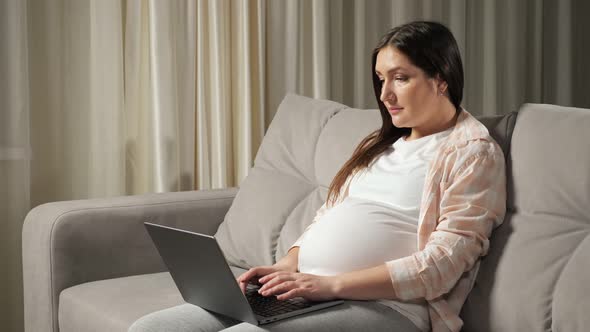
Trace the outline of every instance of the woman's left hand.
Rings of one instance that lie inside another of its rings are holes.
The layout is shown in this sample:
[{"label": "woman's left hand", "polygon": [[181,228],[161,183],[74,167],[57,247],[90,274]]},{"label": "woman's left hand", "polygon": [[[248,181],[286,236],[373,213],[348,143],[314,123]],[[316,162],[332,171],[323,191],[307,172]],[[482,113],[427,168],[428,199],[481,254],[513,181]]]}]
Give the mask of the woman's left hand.
[{"label": "woman's left hand", "polygon": [[298,273],[279,271],[260,278],[258,281],[264,285],[258,291],[264,296],[268,296],[281,294],[277,296],[277,300],[285,300],[297,297],[302,297],[308,300],[315,301],[322,301],[331,300],[337,298],[337,281],[336,277],[330,276],[319,276],[310,274]]}]

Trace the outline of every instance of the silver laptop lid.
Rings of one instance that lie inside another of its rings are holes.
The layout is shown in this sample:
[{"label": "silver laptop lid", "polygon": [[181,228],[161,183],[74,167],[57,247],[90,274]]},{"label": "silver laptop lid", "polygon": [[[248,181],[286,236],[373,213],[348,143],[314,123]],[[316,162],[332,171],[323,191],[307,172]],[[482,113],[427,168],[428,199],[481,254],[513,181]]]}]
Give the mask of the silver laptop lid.
[{"label": "silver laptop lid", "polygon": [[258,325],[258,321],[245,296],[240,289],[238,284],[215,238],[211,236],[145,222],[145,226],[185,301],[211,311],[222,314],[235,319]]}]

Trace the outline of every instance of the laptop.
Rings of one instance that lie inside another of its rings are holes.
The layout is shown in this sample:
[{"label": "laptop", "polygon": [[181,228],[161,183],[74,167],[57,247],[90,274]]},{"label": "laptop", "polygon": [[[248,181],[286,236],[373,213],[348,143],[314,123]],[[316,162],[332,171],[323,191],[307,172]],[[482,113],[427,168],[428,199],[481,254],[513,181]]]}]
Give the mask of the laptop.
[{"label": "laptop", "polygon": [[211,236],[146,222],[145,226],[182,296],[185,301],[202,308],[231,318],[256,325],[260,325],[330,307],[343,303],[342,300],[320,302],[310,301],[300,298],[295,298],[288,300],[277,300],[275,296],[264,297],[257,292],[259,286],[248,284],[245,295],[241,290],[215,238]]}]

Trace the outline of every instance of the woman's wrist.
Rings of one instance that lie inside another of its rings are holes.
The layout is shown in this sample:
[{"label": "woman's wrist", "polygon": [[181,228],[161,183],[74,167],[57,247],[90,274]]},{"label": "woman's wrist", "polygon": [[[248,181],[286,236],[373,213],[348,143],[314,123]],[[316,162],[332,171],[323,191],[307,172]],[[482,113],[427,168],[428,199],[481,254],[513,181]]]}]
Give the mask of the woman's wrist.
[{"label": "woman's wrist", "polygon": [[298,268],[298,257],[299,247],[293,247],[288,253],[288,254],[281,259],[275,263],[275,266],[283,270],[294,272],[297,272]]},{"label": "woman's wrist", "polygon": [[336,298],[343,298],[344,288],[344,279],[342,274],[338,275],[337,275],[329,277],[330,279],[330,283],[332,287],[332,293],[335,299]]},{"label": "woman's wrist", "polygon": [[297,264],[293,262],[289,261],[284,261],[282,260],[278,262],[273,265],[280,270],[284,271],[295,272],[297,271]]},{"label": "woman's wrist", "polygon": [[386,264],[382,264],[371,268],[343,273],[338,275],[328,277],[332,292],[336,298],[355,300],[393,299],[397,299]]}]

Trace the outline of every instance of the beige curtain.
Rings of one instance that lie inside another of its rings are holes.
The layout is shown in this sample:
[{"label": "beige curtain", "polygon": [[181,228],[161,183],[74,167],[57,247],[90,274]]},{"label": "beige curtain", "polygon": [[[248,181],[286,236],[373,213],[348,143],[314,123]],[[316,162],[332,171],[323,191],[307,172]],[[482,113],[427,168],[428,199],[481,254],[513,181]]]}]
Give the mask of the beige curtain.
[{"label": "beige curtain", "polygon": [[195,189],[220,188],[238,185],[247,174],[264,133],[264,106],[266,86],[265,75],[265,19],[265,1],[261,0],[241,1],[229,0],[212,0],[208,1],[197,1],[196,20],[197,24],[196,47],[196,96],[196,115],[197,119]]},{"label": "beige curtain", "polygon": [[264,5],[263,1],[151,1],[127,0],[125,20],[125,52],[126,193],[221,188],[238,185],[247,173],[263,134],[264,126],[264,70],[264,26],[263,21]]},{"label": "beige curtain", "polygon": [[32,204],[61,199],[224,187],[237,185],[248,171],[264,131],[264,56],[264,26],[263,22],[264,5],[263,1],[180,1],[108,0],[102,1],[50,0],[29,2],[31,62],[31,139],[36,161],[32,166],[32,176],[41,180],[32,182]]},{"label": "beige curtain", "polygon": [[49,0],[39,1],[1,0],[0,6],[0,138],[0,258],[2,263],[0,309],[0,331],[22,331],[22,310],[21,233],[23,219],[30,208],[45,202],[143,193],[230,187],[238,185],[248,172],[264,131],[265,70],[264,63],[264,1],[205,0],[201,1],[117,0]]},{"label": "beige curtain", "polygon": [[22,296],[21,239],[20,235],[23,216],[30,207],[29,187],[30,183],[30,163],[31,153],[29,139],[29,92],[27,75],[28,71],[28,46],[25,38],[27,31],[27,19],[25,12],[26,3],[16,0],[0,2],[0,295],[0,331],[22,331]]},{"label": "beige curtain", "polygon": [[354,107],[375,108],[370,78],[370,53],[378,38],[390,27],[416,19],[433,19],[447,24],[456,35],[463,57],[466,76],[464,106],[475,114],[502,114],[516,109],[524,102],[541,102],[590,108],[590,95],[584,91],[589,84],[590,23],[584,15],[590,11],[590,2],[569,0],[507,0],[485,1],[453,0],[288,0],[282,1],[260,0],[0,0],[0,205],[0,292],[0,330],[22,331],[21,230],[24,217],[31,208],[44,202],[95,197],[236,186],[246,176],[265,130],[287,91],[339,101]]},{"label": "beige curtain", "polygon": [[446,24],[455,35],[463,58],[465,73],[465,85],[463,106],[474,114],[501,114],[516,110],[524,102],[539,102],[590,108],[590,95],[585,90],[590,84],[590,67],[587,60],[590,54],[590,22],[586,17],[590,10],[590,2],[571,0],[379,0],[365,1],[343,0],[319,0],[307,1],[269,1],[267,15],[267,37],[268,79],[272,82],[267,91],[267,120],[271,119],[285,92],[294,92],[317,98],[325,98],[339,101],[347,105],[362,108],[377,108],[370,80],[370,53],[380,36],[391,27],[415,20],[434,20]]}]

